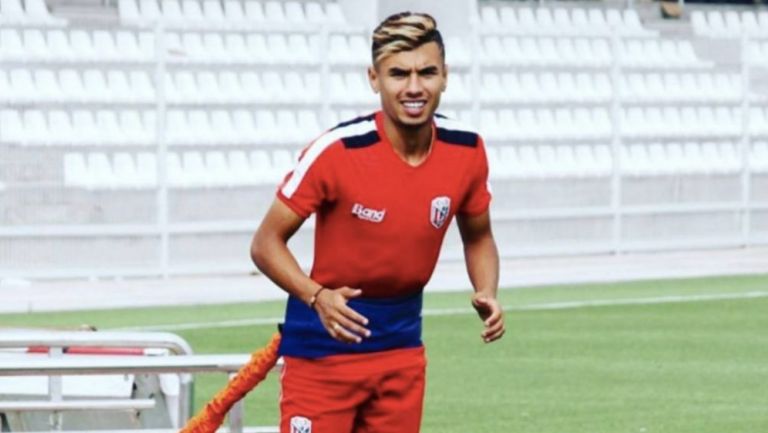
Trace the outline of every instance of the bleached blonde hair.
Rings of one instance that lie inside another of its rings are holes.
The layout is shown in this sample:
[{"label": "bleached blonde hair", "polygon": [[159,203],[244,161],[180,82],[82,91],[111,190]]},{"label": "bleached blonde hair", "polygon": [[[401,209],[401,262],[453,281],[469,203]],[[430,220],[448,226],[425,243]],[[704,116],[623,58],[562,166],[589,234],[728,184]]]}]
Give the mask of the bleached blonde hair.
[{"label": "bleached blonde hair", "polygon": [[374,31],[372,37],[372,61],[375,66],[385,58],[396,53],[413,50],[429,42],[436,42],[439,46],[442,58],[445,59],[445,50],[441,34],[437,29],[436,19],[425,13],[401,12],[390,16],[380,23]]}]

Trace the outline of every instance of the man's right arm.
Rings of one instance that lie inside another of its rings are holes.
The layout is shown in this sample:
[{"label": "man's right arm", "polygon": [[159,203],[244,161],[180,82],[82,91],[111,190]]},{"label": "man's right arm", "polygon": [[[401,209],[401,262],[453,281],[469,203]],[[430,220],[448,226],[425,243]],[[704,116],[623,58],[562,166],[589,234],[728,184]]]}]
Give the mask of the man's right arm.
[{"label": "man's right arm", "polygon": [[279,199],[275,199],[254,236],[251,246],[251,258],[259,270],[285,291],[309,305],[313,297],[316,296],[313,307],[317,312],[325,328],[334,339],[347,342],[360,342],[361,338],[369,336],[370,332],[364,327],[368,320],[346,305],[349,298],[357,297],[361,294],[360,290],[344,287],[336,289],[319,290],[324,287],[306,275],[287,246],[288,241],[301,226],[305,220]]},{"label": "man's right arm", "polygon": [[308,277],[301,269],[297,261],[287,246],[288,241],[301,226],[305,220],[279,199],[275,199],[254,236],[251,246],[251,258],[259,270],[285,291],[304,302],[309,303],[310,299],[322,286]]}]

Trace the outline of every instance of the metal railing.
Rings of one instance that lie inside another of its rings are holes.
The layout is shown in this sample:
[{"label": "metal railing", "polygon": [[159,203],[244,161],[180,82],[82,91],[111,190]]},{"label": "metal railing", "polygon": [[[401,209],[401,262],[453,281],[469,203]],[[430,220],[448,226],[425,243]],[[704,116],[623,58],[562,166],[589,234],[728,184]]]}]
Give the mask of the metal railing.
[{"label": "metal railing", "polygon": [[[192,373],[209,372],[235,373],[250,359],[249,355],[194,355],[189,345],[181,337],[170,333],[120,332],[81,332],[29,331],[0,331],[0,351],[7,351],[0,359],[0,377],[22,377],[37,376],[48,377],[49,384],[48,401],[16,401],[0,402],[0,412],[49,411],[54,413],[51,423],[51,430],[62,429],[61,414],[68,411],[140,410],[154,407],[154,399],[140,399],[118,400],[111,399],[63,400],[61,381],[64,375],[148,374],[177,374],[180,378],[178,418],[181,425],[191,416],[193,387]],[[67,355],[63,352],[69,347],[88,348],[137,348],[167,351],[169,356],[99,355]],[[234,433],[243,433],[243,401],[235,404],[229,414],[229,430]],[[15,350],[41,346],[48,349],[49,356],[21,353]],[[248,431],[270,432],[278,430],[272,427],[247,428]]]}]

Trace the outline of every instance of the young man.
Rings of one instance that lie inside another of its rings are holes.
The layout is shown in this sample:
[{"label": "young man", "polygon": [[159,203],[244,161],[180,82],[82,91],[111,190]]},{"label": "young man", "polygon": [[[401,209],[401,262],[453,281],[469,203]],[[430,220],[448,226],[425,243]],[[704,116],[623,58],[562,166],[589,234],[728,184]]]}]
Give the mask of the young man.
[{"label": "young man", "polygon": [[[455,215],[463,240],[467,269],[475,291],[472,303],[485,325],[480,337],[487,343],[499,339],[504,333],[503,311],[496,299],[499,263],[489,217],[488,167],[483,142],[479,135],[435,113],[447,80],[443,42],[434,19],[426,14],[402,13],[388,17],[374,31],[372,49],[373,65],[367,70],[371,88],[381,96],[381,111],[341,123],[315,140],[304,151],[295,169],[286,177],[252,242],[251,255],[258,268],[289,294],[280,353],[284,358],[281,401],[281,433],[414,433],[420,430],[426,363],[421,338],[422,292],[434,269],[445,232]],[[302,272],[286,243],[311,213],[316,213],[314,265],[309,276]]]}]

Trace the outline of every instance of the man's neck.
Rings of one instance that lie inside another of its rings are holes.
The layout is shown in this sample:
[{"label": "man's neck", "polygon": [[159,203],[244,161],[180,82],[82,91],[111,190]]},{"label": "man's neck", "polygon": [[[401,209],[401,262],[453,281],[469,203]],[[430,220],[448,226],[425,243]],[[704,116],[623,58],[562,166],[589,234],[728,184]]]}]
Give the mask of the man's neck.
[{"label": "man's neck", "polygon": [[431,150],[432,136],[432,126],[429,122],[423,125],[411,128],[401,127],[397,125],[385,115],[383,121],[384,131],[392,146],[394,151],[407,163],[414,166],[418,165],[425,160]]}]

